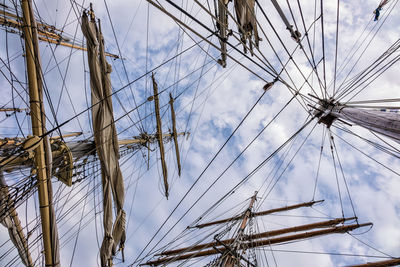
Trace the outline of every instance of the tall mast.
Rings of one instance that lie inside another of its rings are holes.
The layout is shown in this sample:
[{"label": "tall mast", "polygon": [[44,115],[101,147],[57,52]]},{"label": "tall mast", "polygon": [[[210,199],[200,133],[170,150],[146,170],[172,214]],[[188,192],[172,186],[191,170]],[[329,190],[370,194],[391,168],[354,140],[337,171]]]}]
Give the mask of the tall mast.
[{"label": "tall mast", "polygon": [[165,154],[164,145],[162,139],[162,123],[160,114],[159,97],[158,90],[158,86],[153,73],[152,76],[153,86],[154,96],[155,110],[157,129],[158,142],[159,146],[163,176],[165,193],[166,198],[168,199],[169,194],[168,175],[167,170],[167,166],[165,160]]},{"label": "tall mast", "polygon": [[327,124],[328,129],[335,120],[344,121],[348,123],[360,126],[374,132],[388,137],[399,143],[400,141],[400,114],[398,113],[387,112],[379,110],[372,110],[364,109],[361,107],[354,107],[331,100],[319,100],[319,106],[315,112],[315,116],[319,118],[319,123]]},{"label": "tall mast", "polygon": [[169,94],[170,98],[170,102],[171,112],[172,130],[172,134],[174,142],[176,158],[177,162],[178,172],[179,177],[181,174],[181,167],[179,150],[177,137],[178,137],[179,134],[177,133],[176,126],[176,117],[174,109],[174,98],[173,98],[171,93]]},{"label": "tall mast", "polygon": [[21,0],[23,15],[25,44],[26,60],[28,76],[32,130],[33,135],[40,137],[39,144],[35,150],[34,160],[37,174],[40,209],[44,250],[46,266],[59,266],[57,246],[59,240],[56,240],[56,223],[53,216],[53,207],[50,184],[51,177],[48,176],[46,163],[45,138],[42,138],[45,131],[44,110],[41,87],[40,71],[38,48],[37,30],[32,5],[31,0]]},{"label": "tall mast", "polygon": [[[245,212],[240,227],[238,231],[235,239],[236,243],[236,245],[234,241],[233,245],[236,247],[232,248],[231,246],[232,251],[237,251],[240,247],[240,242],[243,236],[245,228],[246,228],[249,217],[250,218],[252,211],[251,213],[254,204],[256,200],[257,194],[257,190],[252,197],[247,210]],[[233,254],[232,256],[231,250],[227,249],[223,256],[222,255],[223,263],[220,267],[233,267],[238,260],[241,260],[236,257],[238,253]]]}]

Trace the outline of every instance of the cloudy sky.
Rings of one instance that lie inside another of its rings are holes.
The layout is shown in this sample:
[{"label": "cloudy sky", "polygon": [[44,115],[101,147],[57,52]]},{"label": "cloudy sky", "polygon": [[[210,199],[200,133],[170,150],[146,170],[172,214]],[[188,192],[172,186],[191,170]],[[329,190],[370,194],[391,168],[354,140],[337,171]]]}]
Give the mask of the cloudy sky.
[{"label": "cloudy sky", "polygon": [[[243,212],[255,191],[259,191],[255,209],[259,211],[314,200],[325,200],[321,205],[258,218],[247,231],[260,232],[343,217],[359,217],[359,223],[372,222],[375,226],[356,230],[349,234],[333,235],[256,250],[260,266],[338,266],[397,257],[400,250],[399,144],[354,125],[335,122],[329,131],[315,119],[295,135],[310,119],[309,115],[316,98],[332,97],[342,102],[368,100],[399,99],[397,50],[378,65],[378,58],[399,39],[398,0],[392,0],[382,9],[379,21],[373,22],[373,13],[380,1],[339,1],[339,21],[336,1],[323,1],[323,18],[319,1],[278,1],[289,22],[302,33],[302,50],[293,39],[270,0],[259,0],[255,10],[261,41],[253,56],[244,53],[237,27],[233,1],[229,6],[229,27],[233,34],[229,38],[227,67],[223,68],[215,61],[220,58],[219,41],[214,34],[215,22],[207,11],[214,13],[214,1],[173,1],[183,12],[164,0],[157,1],[176,21],[146,1],[92,1],[96,17],[100,20],[107,52],[119,55],[119,59],[107,58],[113,69],[112,75],[114,115],[119,139],[127,139],[145,132],[150,134],[155,132],[154,102],[147,100],[153,93],[151,73],[155,75],[159,87],[161,112],[164,132],[171,130],[169,92],[175,99],[178,131],[191,133],[178,139],[183,169],[178,178],[173,142],[165,144],[171,194],[168,200],[164,196],[159,152],[156,144],[122,157],[120,161],[126,187],[127,237],[123,263],[121,252],[113,261],[120,266],[137,265],[144,262],[165,246],[172,248],[188,246],[201,240],[212,241],[214,235],[224,230],[224,226],[198,231],[186,230],[188,225],[226,218]],[[101,179],[98,164],[89,163],[71,189],[53,179],[63,266],[96,266],[100,264],[98,254],[102,239]],[[41,42],[42,69],[45,77],[47,128],[52,129],[65,121],[60,133],[83,132],[81,136],[66,141],[93,139],[90,114],[90,86],[86,52]],[[22,39],[8,28],[1,27],[1,106],[27,107]],[[85,43],[79,24],[82,11],[90,6],[88,1],[35,1],[36,18],[61,30],[64,37],[80,45]],[[30,118],[23,112],[7,117],[1,113],[0,131],[6,137],[25,136],[30,132]],[[30,232],[29,242],[34,242],[40,228],[35,228],[38,202],[36,194],[17,209],[26,232]],[[1,231],[0,266],[19,266],[5,227]],[[40,242],[32,245],[32,257],[41,263]],[[15,176],[5,175],[10,184],[30,174],[28,170]],[[265,93],[262,87],[279,75],[279,80]],[[13,1],[2,1],[9,11],[16,12]],[[388,154],[370,144],[368,140],[383,146]],[[398,102],[371,104],[398,107]],[[376,67],[373,71],[357,75],[372,65]],[[196,264],[203,266],[214,258],[208,258]],[[299,90],[299,94],[294,98],[293,93]]]}]

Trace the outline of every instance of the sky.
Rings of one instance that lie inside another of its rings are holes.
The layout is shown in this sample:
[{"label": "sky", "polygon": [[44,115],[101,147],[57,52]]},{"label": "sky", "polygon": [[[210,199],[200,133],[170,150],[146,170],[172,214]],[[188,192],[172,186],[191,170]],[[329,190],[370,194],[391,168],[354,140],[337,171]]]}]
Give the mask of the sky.
[{"label": "sky", "polygon": [[[310,65],[312,49],[321,81],[325,63],[327,91],[331,97],[336,63],[336,89],[343,88],[398,40],[399,24],[397,1],[393,0],[383,8],[380,19],[374,23],[372,13],[380,1],[340,1],[339,21],[336,1],[324,1],[324,35],[321,27],[320,4],[312,1],[290,1],[290,11],[286,1],[278,1],[288,19],[305,37],[302,17],[310,38],[302,40],[303,50],[298,47],[270,1],[262,0],[255,10],[259,24],[260,46],[253,57],[248,53],[244,55],[233,18],[229,16],[229,27],[234,33],[229,38],[227,68],[217,65],[219,41],[215,36],[202,40],[215,30],[212,18],[197,2],[206,7],[214,1],[172,1],[196,18],[196,22],[163,0],[158,1],[171,15],[186,23],[188,27],[179,26],[168,16],[144,0],[130,1],[92,1],[96,17],[100,20],[107,52],[119,55],[120,59],[107,58],[112,67],[113,102],[118,138],[127,139],[145,132],[155,132],[154,103],[147,98],[153,95],[151,72],[155,76],[159,89],[163,131],[168,132],[171,127],[168,92],[174,96],[178,130],[191,133],[179,139],[183,174],[178,178],[173,142],[165,144],[170,186],[169,200],[164,197],[159,151],[156,145],[121,158],[120,162],[126,186],[127,237],[123,262],[120,252],[114,262],[119,266],[138,265],[142,257],[146,260],[167,243],[169,248],[188,246],[201,239],[211,241],[217,228],[198,231],[186,231],[187,225],[229,217],[243,212],[255,191],[259,192],[255,208],[259,211],[314,200],[324,200],[323,204],[256,219],[252,231],[264,231],[342,217],[359,217],[359,223],[373,222],[373,229],[363,228],[348,234],[332,235],[257,250],[261,266],[292,266],[338,266],[384,259],[326,254],[331,253],[354,255],[399,256],[400,246],[400,215],[398,143],[356,126],[336,122],[331,128],[333,138],[332,149],[325,125],[316,123],[315,119],[295,138],[275,154],[277,150],[309,120],[309,107],[283,83],[278,81],[264,94],[263,86],[276,77],[267,72],[269,65],[291,88],[300,89],[303,96],[321,96],[318,80]],[[90,163],[87,169],[81,168],[83,179],[69,188],[53,178],[61,251],[62,266],[99,266],[99,248],[102,238],[101,178],[97,167]],[[48,130],[67,120],[60,133],[83,132],[81,136],[66,140],[75,141],[93,138],[90,114],[90,87],[86,53],[79,50],[41,43],[40,50],[46,93],[45,102]],[[0,56],[4,60],[15,57],[11,64],[15,89],[9,85],[10,70],[1,61],[1,106],[26,107],[24,60],[20,36],[2,28]],[[79,25],[82,8],[88,8],[89,1],[35,1],[36,18],[63,30],[62,35],[81,44],[85,43]],[[396,63],[376,79],[367,81],[352,101],[383,99],[400,99],[396,80],[400,66]],[[23,112],[7,117],[0,113],[0,132],[6,137],[25,137],[30,130],[30,119]],[[33,241],[39,230],[34,228],[38,202],[36,193],[17,210],[24,225],[31,222],[25,231],[34,230],[28,240]],[[2,228],[0,253],[5,256],[0,258],[1,266],[18,266],[19,262],[13,260],[17,255],[8,239],[6,228]],[[355,134],[393,149],[392,156],[373,147]],[[30,174],[26,171],[5,177],[9,184]],[[37,258],[40,254],[40,246],[35,245],[31,253]],[[203,266],[213,258],[209,258],[195,265]],[[337,127],[349,128],[354,134],[347,133]],[[235,19],[232,1],[228,9]],[[13,10],[14,3],[1,1]],[[384,105],[399,106],[398,101]],[[397,56],[397,50],[385,63]],[[348,101],[354,93],[340,100]],[[23,128],[19,133],[18,122]],[[215,205],[226,194],[222,201]]]}]

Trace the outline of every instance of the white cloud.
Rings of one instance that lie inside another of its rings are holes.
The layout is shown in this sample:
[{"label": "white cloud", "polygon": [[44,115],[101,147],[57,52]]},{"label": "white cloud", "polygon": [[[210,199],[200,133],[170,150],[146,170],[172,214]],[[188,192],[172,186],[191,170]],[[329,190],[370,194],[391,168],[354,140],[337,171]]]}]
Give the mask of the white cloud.
[{"label": "white cloud", "polygon": [[[262,93],[264,82],[228,58],[227,70],[209,63],[201,71],[201,66],[210,60],[198,46],[154,71],[161,91],[165,89],[176,97],[175,106],[179,131],[183,131],[188,122],[189,140],[180,137],[181,158],[184,163],[182,177],[177,177],[173,143],[166,145],[171,192],[168,202],[163,196],[158,151],[151,152],[148,171],[143,156],[147,150],[132,157],[123,167],[126,184],[131,185],[127,191],[125,206],[128,215],[127,242],[125,248],[125,265],[132,262],[164,221]],[[168,243],[274,151],[304,123],[307,113],[297,100],[293,100],[288,106],[181,221],[177,221],[259,132],[280,110],[293,95],[278,81],[266,94],[204,174],[191,192],[153,241],[149,249],[177,222],[177,226],[161,244]],[[185,34],[181,46],[177,39],[182,32],[172,20],[145,1],[107,1],[116,36],[115,40],[103,1],[93,1],[96,16],[101,19],[107,50],[118,55],[117,40],[124,60],[114,60],[112,77],[114,90],[118,90],[174,55],[192,45],[193,41]],[[397,227],[399,220],[400,199],[397,193],[400,188],[399,177],[347,145],[339,137],[343,138],[371,157],[398,171],[398,159],[375,149],[361,140],[333,128],[339,136],[334,138],[356,213],[361,222],[371,221],[375,224],[370,232],[356,237],[383,251],[398,257],[400,232]],[[318,125],[263,203],[260,210],[307,201],[312,199],[324,125]],[[324,204],[313,209],[304,208],[284,214],[296,216],[270,216],[257,220],[260,230],[316,222],[328,216],[340,217],[342,213],[328,137],[324,146],[315,199],[325,199]],[[90,100],[88,72],[85,83],[82,51],[72,54],[64,89],[61,76],[56,68],[45,75],[46,83],[54,106],[63,90],[57,120],[61,123],[75,115],[70,100],[66,92],[67,88],[77,113],[87,108],[86,97]],[[284,149],[214,211],[202,220],[207,221],[227,211],[222,217],[233,215],[246,206],[244,201],[257,190],[263,195],[280,175],[314,123],[296,140],[286,158]],[[352,1],[341,1],[338,58],[338,68],[343,63],[353,44],[359,36],[379,27],[385,18],[384,12],[379,22],[369,22],[377,2],[371,0],[361,5]],[[276,249],[363,254],[377,253],[348,235],[336,235],[302,242],[272,247]],[[89,219],[94,217],[93,204],[101,201],[101,188],[97,187],[89,196],[85,210],[87,226],[80,233],[73,265],[95,266],[98,258],[95,223]],[[348,78],[353,77],[371,63],[398,38],[398,11],[395,7],[392,13],[364,53]],[[65,34],[73,35],[77,28],[77,39],[83,41],[75,14],[81,5],[75,5],[70,14],[70,3],[57,1],[37,1],[42,20],[60,27],[65,24]],[[333,266],[362,262],[361,258],[351,257],[278,252],[273,253],[278,266]],[[114,98],[115,118],[134,108],[132,92],[138,105],[153,94],[151,78],[139,80],[117,94],[123,106]],[[336,1],[325,2],[324,22],[327,84],[332,80],[334,69],[336,25]],[[257,7],[257,17],[266,35],[259,28],[261,37],[260,50],[278,72],[282,67],[266,38],[270,41],[284,65],[289,57],[260,11]],[[396,64],[360,94],[357,99],[399,98],[396,81],[399,69]],[[61,235],[79,224],[83,203],[73,206],[86,195],[87,184],[84,180],[72,190],[73,194],[66,204],[73,212],[59,223]],[[286,73],[282,73],[282,78],[297,89],[305,82],[298,68],[307,76],[312,70],[303,52],[299,48],[293,56],[296,65],[290,61],[286,67],[293,84]],[[270,2],[259,1],[288,49],[292,52],[296,45]],[[134,111],[116,123],[119,131],[132,127],[119,136],[126,139],[140,133],[132,121],[138,121],[138,113]],[[88,116],[86,112],[61,128],[63,132],[83,130],[87,138],[91,136]],[[210,28],[214,29],[209,16],[195,2],[183,1],[184,8]],[[149,115],[142,123],[148,133],[154,133],[153,101],[138,108],[142,118]],[[269,82],[274,78],[234,50],[229,54]],[[353,214],[343,177],[338,167],[338,179],[345,215],[352,218]],[[208,31],[178,12],[164,1],[159,1],[171,12],[204,36],[210,35]],[[170,128],[169,95],[163,92],[160,96],[165,132]],[[320,20],[316,22],[315,61],[319,61],[322,57]],[[301,3],[306,26],[314,20],[314,3]],[[51,51],[45,44],[41,44],[43,66],[55,67]],[[63,265],[69,265],[75,238],[60,251]],[[2,134],[12,134],[17,126],[14,117],[0,123]],[[340,85],[362,52],[362,47],[338,77],[336,85]],[[22,57],[11,66],[14,73],[21,81],[25,81]],[[7,81],[1,77],[2,104],[8,104],[10,87]],[[10,47],[19,52],[21,48],[19,38],[8,33]],[[291,4],[300,32],[304,31],[297,3]],[[101,204],[97,209],[97,227],[100,243],[102,239]],[[219,51],[203,42],[199,45],[215,58],[219,58]],[[351,130],[362,136],[378,140],[367,131],[352,125]],[[69,55],[69,48],[56,47],[55,55],[62,59]],[[286,1],[278,1],[288,18],[292,21]],[[321,95],[315,74],[311,83],[317,93]],[[269,176],[279,162],[283,164],[275,177]],[[90,188],[101,181],[98,175],[91,178]],[[59,64],[63,76],[66,70],[67,60]],[[2,59],[6,58],[6,49],[3,43],[0,53]],[[302,43],[306,52],[310,56],[308,44],[305,38]],[[269,264],[274,265],[272,254],[266,251]],[[29,120],[24,120],[23,126],[28,134]],[[307,86],[300,92],[315,94]],[[311,46],[313,42],[313,29],[309,33]],[[322,74],[323,66],[320,62],[317,73]],[[229,40],[234,46],[238,42],[231,36]],[[49,119],[53,120],[47,104],[46,109]],[[214,37],[211,41],[219,47],[219,41]],[[201,39],[188,31],[196,42]],[[18,106],[23,105],[22,99],[16,98]],[[21,207],[20,216],[24,219],[26,215]],[[230,26],[236,33],[236,29],[230,19]],[[67,195],[71,189],[65,189],[62,195]],[[33,253],[36,258],[40,253],[35,249]],[[198,97],[191,105],[195,92]],[[56,183],[55,190],[64,186]],[[3,230],[0,235],[4,237],[8,234]],[[122,61],[127,69],[127,80]],[[28,205],[34,210],[34,201]],[[187,241],[179,246],[192,244]],[[201,72],[204,76],[197,82]],[[186,121],[191,111],[190,122]],[[187,236],[195,236],[197,231]]]}]

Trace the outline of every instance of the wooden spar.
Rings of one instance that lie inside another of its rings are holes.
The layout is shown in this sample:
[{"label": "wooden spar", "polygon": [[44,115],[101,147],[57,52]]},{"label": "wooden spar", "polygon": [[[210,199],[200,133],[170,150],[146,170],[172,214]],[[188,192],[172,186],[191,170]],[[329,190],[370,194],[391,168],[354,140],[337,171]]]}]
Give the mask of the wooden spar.
[{"label": "wooden spar", "polygon": [[51,137],[50,139],[60,139],[70,137],[74,137],[79,136],[83,134],[82,132],[72,132],[74,133],[64,134],[60,136]]},{"label": "wooden spar", "polygon": [[[9,171],[15,168],[22,167],[32,167],[32,162],[30,154],[24,153],[22,154],[13,156],[5,157],[0,157],[0,168]],[[80,150],[74,146],[74,142],[63,142],[63,147],[58,146],[58,150],[52,150],[53,164],[55,159],[60,156],[64,157],[64,165],[60,168],[65,172],[65,151],[70,150],[72,154],[71,162],[74,161],[81,156],[78,151]],[[29,149],[23,148],[26,146],[32,146],[30,144],[38,142],[39,138],[34,138],[33,140],[20,138],[16,139],[9,139],[0,139],[0,148],[15,148],[19,146],[26,152],[33,151],[33,147]],[[140,136],[135,137],[132,139],[126,139],[118,140],[119,146],[126,146],[138,144],[138,145],[145,146],[149,143],[157,141],[155,135],[148,135],[148,138],[143,138]],[[77,132],[76,133],[64,134],[62,136],[50,137],[51,142],[60,142],[61,137],[63,138],[77,136],[81,135],[83,133]],[[172,134],[167,133],[162,135],[163,140],[167,139],[172,138]],[[89,144],[89,149],[86,145],[86,150],[91,154],[94,150],[94,146],[92,149]],[[187,133],[181,132],[176,134],[179,136],[183,136]],[[70,186],[69,182],[67,185]],[[29,144],[24,145],[29,142]]]},{"label": "wooden spar", "polygon": [[[132,138],[134,139],[123,139],[117,141],[120,146],[124,145],[133,144],[144,144],[150,141],[147,139],[142,138],[139,136],[137,137]],[[0,139],[0,147],[3,146],[8,145],[12,145],[16,146],[24,144],[23,143],[26,139],[17,140],[13,139],[9,139],[5,138],[7,139]],[[82,134],[82,132],[73,132],[75,133],[65,134],[61,135],[63,136],[59,136],[51,137],[50,139],[52,140],[70,137],[74,137],[78,136]],[[169,134],[163,134],[162,136],[163,140],[165,138],[173,137],[173,135],[168,133]],[[187,133],[181,132],[176,134],[176,136],[183,136]]]},{"label": "wooden spar", "polygon": [[176,116],[175,114],[173,102],[174,102],[174,98],[173,98],[171,93],[169,94],[170,98],[170,101],[169,101],[171,109],[172,130],[172,132],[175,148],[177,162],[178,170],[178,174],[180,177],[181,173],[181,167],[179,150],[177,137],[178,135],[176,128]]},{"label": "wooden spar", "polygon": [[[25,41],[26,60],[28,75],[32,129],[33,135],[39,137],[43,136],[44,122],[44,106],[42,101],[39,82],[41,81],[38,64],[39,56],[37,52],[38,43],[37,36],[37,28],[35,23],[34,14],[32,10],[32,4],[30,0],[21,0],[21,5],[23,13],[23,27]],[[44,139],[41,138],[37,147],[34,151],[35,153],[34,160],[37,171],[38,189],[40,208],[43,242],[46,266],[59,266],[56,254],[58,254],[55,248],[52,232],[56,228],[55,221],[52,220],[52,213],[53,205],[51,198],[50,177],[47,176],[47,172]]]},{"label": "wooden spar", "polygon": [[[223,264],[222,262],[221,267],[233,267],[237,261],[240,260],[240,256],[238,260],[238,253],[236,251],[236,247],[240,247],[240,243],[239,242],[235,248],[234,248],[224,245],[225,251],[224,255],[222,256],[223,260],[222,258]],[[239,229],[238,230],[236,237],[232,243],[235,241],[239,241],[242,237],[245,229],[247,225],[248,219],[250,218],[252,209],[254,204],[256,200],[257,194],[257,190],[252,197],[248,207],[244,214],[242,222]],[[219,241],[219,243],[226,244],[225,242],[221,241]],[[233,250],[236,253],[232,253]]]},{"label": "wooden spar", "polygon": [[30,109],[26,108],[0,108],[0,112],[14,112],[12,111],[17,112],[27,111]]},{"label": "wooden spar", "polygon": [[368,262],[364,264],[355,265],[347,266],[350,267],[381,267],[392,266],[396,266],[400,265],[400,258],[396,258],[392,259],[383,261],[373,262]]},{"label": "wooden spar", "polygon": [[[46,34],[41,34],[41,36],[39,36],[39,40],[44,41],[55,44],[59,45],[76,49],[80,50],[87,51],[87,48],[69,43],[58,39],[48,38],[50,37]],[[106,52],[105,51],[105,55],[109,57],[113,57],[113,58],[117,59],[120,57],[117,55],[113,54]]]},{"label": "wooden spar", "polygon": [[[143,145],[149,142],[149,140],[144,138],[138,137],[136,137],[132,139],[124,139],[118,140],[118,144],[121,145],[138,144],[143,144]],[[174,136],[171,134],[162,134],[162,139],[172,137]],[[184,136],[185,134],[185,132],[181,132],[176,134],[178,135],[176,136]]]},{"label": "wooden spar", "polygon": [[[244,237],[243,240],[251,240],[265,238],[285,234],[295,232],[310,230],[317,228],[330,227],[342,223],[346,221],[355,219],[355,217],[351,218],[339,218],[326,221],[303,225],[291,227],[275,230],[265,232]],[[218,244],[215,242],[207,243],[185,248],[167,251],[166,251],[157,255],[168,256],[185,252],[194,251],[212,247]],[[231,243],[236,239],[229,239],[220,241],[227,244]]]},{"label": "wooden spar", "polygon": [[[320,201],[316,201],[306,202],[294,205],[278,208],[268,210],[260,212],[256,212],[251,215],[255,217],[259,216],[263,216],[274,213],[296,209],[302,207],[308,207],[313,205],[319,203],[323,202],[325,200],[318,200]],[[228,222],[235,220],[239,220],[243,217],[240,215],[241,216],[237,216],[212,222],[197,225],[191,228],[201,228],[211,226],[216,224],[220,224]]]},{"label": "wooden spar", "polygon": [[167,168],[165,160],[165,154],[162,136],[162,124],[161,120],[159,103],[158,88],[157,84],[154,77],[154,73],[152,73],[152,77],[154,94],[155,112],[156,116],[157,130],[157,135],[160,152],[162,169],[164,182],[165,191],[165,195],[168,200],[169,192],[168,179]]},{"label": "wooden spar", "polygon": [[[314,237],[324,235],[336,233],[344,233],[362,227],[371,226],[373,223],[366,223],[364,224],[356,224],[341,226],[337,226],[326,229],[302,233],[280,237],[247,242],[242,244],[239,249],[246,249],[259,247],[286,242],[302,239]],[[150,261],[142,265],[152,265],[154,266],[177,261],[218,254],[223,253],[227,250],[222,247],[217,247],[212,249],[208,250],[191,253],[180,255],[173,257],[166,257],[151,261]]]},{"label": "wooden spar", "polygon": [[[70,41],[55,32],[63,32],[53,27],[42,23],[37,23],[38,29],[38,38],[40,41],[44,41],[55,44],[76,49],[80,50],[87,51],[86,47],[81,46],[68,42]],[[0,10],[0,25],[5,25],[14,28],[18,29],[22,29],[22,24],[17,20],[21,19],[16,15],[10,12],[4,10]],[[120,57],[114,54],[108,53],[104,53],[108,56],[116,59]]]}]

